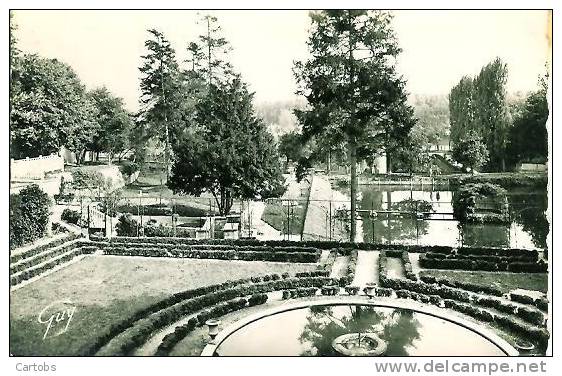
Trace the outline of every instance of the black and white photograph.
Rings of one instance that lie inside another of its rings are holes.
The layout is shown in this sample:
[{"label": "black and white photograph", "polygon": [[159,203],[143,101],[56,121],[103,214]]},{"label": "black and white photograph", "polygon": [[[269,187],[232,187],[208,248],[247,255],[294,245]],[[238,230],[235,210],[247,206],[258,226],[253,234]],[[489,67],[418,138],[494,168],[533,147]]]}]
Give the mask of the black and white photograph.
[{"label": "black and white photograph", "polygon": [[394,357],[525,357],[538,367],[540,359],[553,356],[553,210],[553,10],[549,9],[98,9],[19,9],[16,4],[3,12],[9,46],[5,107],[9,107],[9,145],[4,163],[9,180],[9,240],[9,355],[14,360],[10,375],[40,370],[18,359],[44,358],[43,369],[61,357],[384,357],[372,371],[385,374],[401,370],[381,367]]}]

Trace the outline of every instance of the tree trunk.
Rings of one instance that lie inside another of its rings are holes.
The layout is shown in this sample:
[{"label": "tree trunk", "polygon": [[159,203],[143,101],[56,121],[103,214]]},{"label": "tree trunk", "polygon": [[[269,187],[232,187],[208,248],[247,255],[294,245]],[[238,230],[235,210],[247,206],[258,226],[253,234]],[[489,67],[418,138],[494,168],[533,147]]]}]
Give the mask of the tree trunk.
[{"label": "tree trunk", "polygon": [[350,242],[355,242],[356,234],[356,200],[358,184],[357,177],[357,164],[356,145],[355,140],[350,140],[348,143],[350,169],[351,173],[350,196],[351,203],[350,220],[351,220],[350,227],[351,228],[350,235]]},{"label": "tree trunk", "polygon": [[386,154],[386,173],[390,174],[391,172],[392,174],[392,162],[390,154],[390,153],[387,149]]}]

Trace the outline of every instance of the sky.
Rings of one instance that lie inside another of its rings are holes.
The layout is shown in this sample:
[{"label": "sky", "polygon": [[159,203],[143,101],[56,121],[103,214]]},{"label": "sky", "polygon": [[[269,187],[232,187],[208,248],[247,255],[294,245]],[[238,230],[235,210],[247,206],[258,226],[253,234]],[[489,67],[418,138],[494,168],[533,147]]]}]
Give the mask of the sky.
[{"label": "sky", "polygon": [[[508,66],[507,90],[511,93],[532,91],[537,87],[538,76],[543,73],[551,55],[551,48],[548,35],[550,28],[547,11],[516,11],[512,10],[454,11],[394,11],[393,27],[403,51],[398,60],[397,69],[407,81],[407,90],[413,94],[446,95],[463,75],[476,75],[484,65],[499,56]],[[61,60],[71,66],[89,89],[103,86],[124,99],[126,106],[134,112],[138,107],[141,56],[145,53],[144,42],[148,36],[146,29],[155,28],[163,32],[175,48],[179,62],[186,58],[185,46],[200,34],[202,25],[197,24],[198,16],[196,11],[83,10],[79,11],[51,10],[16,10],[14,19],[18,26],[17,34],[18,46],[23,51]],[[307,58],[307,42],[310,23],[307,11],[259,11],[236,10],[214,12],[223,30],[223,35],[232,45],[231,63],[255,93],[256,102],[270,102],[292,100],[295,96],[296,85],[292,73],[293,61]]]}]

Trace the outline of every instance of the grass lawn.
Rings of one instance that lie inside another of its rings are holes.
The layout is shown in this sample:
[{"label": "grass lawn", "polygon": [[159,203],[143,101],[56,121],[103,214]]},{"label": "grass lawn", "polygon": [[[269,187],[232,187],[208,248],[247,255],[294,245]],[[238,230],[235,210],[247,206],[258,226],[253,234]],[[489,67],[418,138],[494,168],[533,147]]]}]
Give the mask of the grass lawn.
[{"label": "grass lawn", "polygon": [[[269,224],[277,230],[286,233],[287,221],[287,208],[283,206],[280,202],[268,202],[265,207],[264,211],[262,215],[262,220]],[[305,209],[304,210],[305,203],[300,203],[302,204],[293,206],[292,213],[290,216],[290,235],[300,235],[301,233],[304,219]]]},{"label": "grass lawn", "polygon": [[453,280],[497,287],[505,293],[518,288],[541,291],[546,293],[548,289],[548,275],[544,273],[516,273],[496,272],[474,271],[454,271],[432,270],[425,270],[420,273],[422,275],[429,275],[437,277],[444,277]]},{"label": "grass lawn", "polygon": [[[88,256],[82,260],[10,293],[10,352],[15,355],[74,355],[93,338],[102,333],[108,326],[125,318],[133,312],[149,305],[175,292],[236,279],[265,274],[315,270],[316,264],[294,264],[288,263],[156,258],[117,256]],[[56,337],[48,337],[42,340],[47,325],[38,322],[39,313],[50,303],[66,299],[70,300],[76,307],[76,310],[66,332]]]}]

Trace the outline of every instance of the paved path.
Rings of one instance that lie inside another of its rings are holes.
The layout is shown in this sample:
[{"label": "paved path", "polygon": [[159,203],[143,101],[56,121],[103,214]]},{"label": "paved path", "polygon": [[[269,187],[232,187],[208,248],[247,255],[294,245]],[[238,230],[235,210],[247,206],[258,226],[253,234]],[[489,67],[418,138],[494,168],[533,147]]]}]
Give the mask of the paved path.
[{"label": "paved path", "polygon": [[379,252],[375,251],[358,251],[357,266],[356,265],[355,276],[352,285],[361,287],[368,283],[378,283],[379,277],[378,262],[379,256]]},{"label": "paved path", "polygon": [[347,266],[349,262],[349,258],[346,256],[338,256],[335,261],[332,267],[332,270],[330,276],[332,278],[339,278],[345,276],[347,271]]}]

